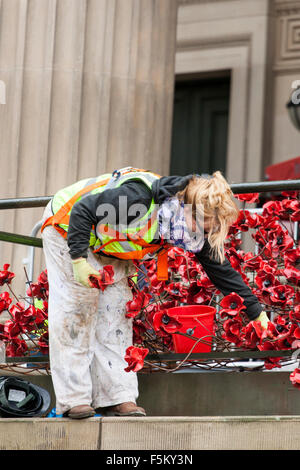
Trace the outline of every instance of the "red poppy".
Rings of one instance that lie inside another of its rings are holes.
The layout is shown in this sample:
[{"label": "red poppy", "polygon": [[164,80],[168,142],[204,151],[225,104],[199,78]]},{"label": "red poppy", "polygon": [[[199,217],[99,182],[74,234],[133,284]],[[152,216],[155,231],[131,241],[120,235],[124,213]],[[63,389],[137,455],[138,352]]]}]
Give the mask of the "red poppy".
[{"label": "red poppy", "polygon": [[225,320],[223,326],[224,332],[222,336],[225,340],[235,344],[238,347],[242,346],[243,341],[242,336],[242,323],[239,319],[233,318],[235,319],[229,319]]},{"label": "red poppy", "polygon": [[300,389],[300,370],[299,368],[295,368],[295,369],[290,375],[290,380],[293,385],[294,386]]},{"label": "red poppy", "polygon": [[10,264],[5,264],[3,265],[3,269],[4,270],[0,271],[0,286],[2,286],[5,284],[10,284],[15,275],[13,272],[8,271],[8,269],[10,266]]},{"label": "red poppy", "polygon": [[260,226],[263,222],[263,218],[261,215],[257,214],[251,214],[249,213],[246,218],[246,221],[250,228],[254,229]]},{"label": "red poppy", "polygon": [[19,324],[15,323],[14,321],[9,319],[9,320],[6,321],[4,325],[4,332],[8,339],[13,339],[17,338],[20,333],[22,333],[22,329]]},{"label": "red poppy", "polygon": [[239,253],[235,248],[231,248],[227,250],[226,255],[226,256],[230,262],[230,263],[234,269],[240,271],[241,269],[241,267],[240,266],[243,261],[243,258],[244,254],[240,249]]},{"label": "red poppy", "polygon": [[281,200],[282,208],[280,214],[281,218],[282,218],[288,221],[290,217],[292,221],[299,221],[300,207],[300,203],[298,200],[290,199],[286,199],[282,201]]},{"label": "red poppy", "polygon": [[35,330],[39,325],[43,324],[47,316],[46,315],[43,310],[36,308],[32,305],[26,309],[23,305],[18,302],[17,304],[13,306],[10,310],[14,322],[23,332]]},{"label": "red poppy", "polygon": [[261,227],[262,227],[266,230],[276,230],[277,227],[281,227],[278,221],[280,220],[279,216],[271,215],[266,215],[262,217],[261,223]]},{"label": "red poppy", "polygon": [[4,293],[0,294],[0,312],[1,314],[4,310],[8,310],[10,303],[11,305],[12,300],[10,297],[8,292],[2,292]]},{"label": "red poppy", "polygon": [[230,247],[237,249],[241,246],[242,242],[242,239],[238,238],[233,237],[235,236],[229,235],[231,236],[228,236],[225,242],[225,248],[230,249],[228,248],[232,248]]},{"label": "red poppy", "polygon": [[151,259],[146,261],[140,262],[137,260],[133,260],[133,262],[136,267],[138,272],[144,272],[148,277],[149,278],[154,274],[156,273],[157,269],[157,264],[155,259]]},{"label": "red poppy", "polygon": [[38,299],[42,299],[43,300],[48,298],[49,294],[48,288],[44,288],[46,287],[42,284],[38,283],[31,283],[29,287],[27,289],[26,294],[30,297],[34,297]]},{"label": "red poppy", "polygon": [[293,248],[285,251],[284,254],[284,262],[286,267],[289,265],[293,265],[299,262],[300,264],[300,247],[296,247],[298,248]]},{"label": "red poppy", "polygon": [[300,322],[300,306],[299,304],[295,306],[294,309],[289,312],[289,316],[290,320],[298,322]]},{"label": "red poppy", "polygon": [[235,196],[238,200],[247,202],[248,203],[254,203],[259,201],[259,193],[246,193],[244,194],[235,194]]},{"label": "red poppy", "polygon": [[42,311],[45,318],[46,320],[48,317],[48,303],[47,301],[43,301],[43,306]]},{"label": "red poppy", "polygon": [[210,301],[211,297],[208,290],[202,287],[199,289],[198,287],[197,292],[193,293],[190,293],[190,294],[187,300],[188,300],[187,304],[203,304],[209,301]]},{"label": "red poppy", "polygon": [[274,368],[281,368],[281,362],[280,364],[281,358],[282,357],[269,357],[265,359],[264,364],[265,369],[270,370]]},{"label": "red poppy", "polygon": [[145,292],[145,291],[141,291],[139,292],[134,294],[134,296],[133,300],[127,302],[126,305],[126,312],[127,310],[126,317],[128,318],[132,318],[137,316],[142,310],[148,306],[152,298],[152,295]]},{"label": "red poppy", "polygon": [[278,285],[269,289],[270,295],[270,299],[272,303],[273,306],[279,306],[284,308],[287,305],[291,305],[292,301],[292,297],[294,294],[294,290],[291,286],[285,285]]},{"label": "red poppy", "polygon": [[221,300],[220,304],[222,308],[219,313],[223,319],[225,315],[234,316],[238,315],[242,310],[246,309],[246,307],[243,303],[244,299],[237,294],[233,292],[232,293],[226,296]]},{"label": "red poppy", "polygon": [[279,282],[275,277],[273,273],[269,273],[264,271],[265,270],[259,270],[254,280],[259,289],[268,291],[271,288],[277,285],[279,285]]},{"label": "red poppy", "polygon": [[258,346],[263,333],[263,329],[259,321],[250,321],[244,328],[243,326],[244,340],[244,347],[252,349]]},{"label": "red poppy", "polygon": [[175,271],[178,276],[179,274],[181,282],[186,283],[196,282],[195,278],[191,278],[190,276],[190,272],[186,264],[186,263],[177,267]]},{"label": "red poppy", "polygon": [[41,335],[38,341],[38,345],[42,354],[48,354],[49,352],[49,339],[48,332],[46,332],[42,335]]},{"label": "red poppy", "polygon": [[289,282],[298,286],[300,285],[300,271],[294,267],[293,266],[289,266],[283,270],[283,274],[285,275]]},{"label": "red poppy", "polygon": [[214,288],[214,285],[209,278],[204,272],[200,277],[197,278],[197,285],[200,287],[206,288],[207,289]]},{"label": "red poppy", "polygon": [[300,330],[299,325],[294,331],[293,333],[294,337],[298,340],[300,339]]},{"label": "red poppy", "polygon": [[300,340],[295,340],[292,342],[291,349],[300,349]]},{"label": "red poppy", "polygon": [[45,284],[44,285],[48,284],[48,276],[47,269],[46,269],[42,271],[39,275],[37,279],[37,282],[41,284]]},{"label": "red poppy", "polygon": [[280,201],[272,201],[274,200],[266,202],[263,206],[263,216],[267,216],[269,215],[274,216],[272,215],[278,216],[281,210],[282,210],[282,206]]},{"label": "red poppy", "polygon": [[279,314],[279,316],[278,314],[274,320],[274,323],[279,332],[283,331],[281,330],[278,329],[279,325],[281,327],[287,328],[288,326],[288,319],[284,316]]},{"label": "red poppy", "polygon": [[183,302],[186,301],[188,294],[188,286],[184,286],[182,282],[171,282],[165,286],[165,291],[169,293],[174,299],[179,299]]},{"label": "red poppy", "polygon": [[276,275],[278,266],[277,261],[274,259],[270,259],[266,260],[262,260],[260,265],[260,269],[261,271],[265,271],[266,273],[270,273]]},{"label": "red poppy", "polygon": [[[291,346],[295,338],[294,334],[298,327],[294,324],[289,324],[286,329],[282,330],[284,331],[278,335],[275,340],[276,347],[278,350],[282,350],[291,349]],[[277,325],[277,329],[278,331],[278,327]]]},{"label": "red poppy", "polygon": [[287,230],[283,230],[280,226],[277,226],[275,230],[271,230],[269,235],[269,239],[273,241],[273,244],[275,244],[274,241],[276,241],[276,245],[278,246],[281,251],[285,252],[285,251],[293,249],[294,245],[294,241],[290,235],[289,234]]},{"label": "red poppy", "polygon": [[[282,359],[279,357],[269,357],[264,360],[264,367],[268,370],[272,370],[270,369],[281,367],[280,360]],[[261,341],[257,346],[258,349],[262,351],[272,351],[277,349],[275,343],[272,341],[268,339],[268,340]],[[264,330],[262,337],[266,335]],[[269,324],[270,326],[270,321]]]},{"label": "red poppy", "polygon": [[292,249],[294,244],[294,240],[290,236],[287,231],[285,231],[278,225],[275,230],[270,230],[269,235],[269,240],[266,246],[265,254],[274,258],[276,258],[280,255],[286,251]]},{"label": "red poppy", "polygon": [[285,197],[296,198],[298,197],[298,193],[300,193],[296,190],[293,190],[289,191],[283,191],[282,190],[281,195]]},{"label": "red poppy", "polygon": [[270,339],[274,339],[278,335],[278,331],[276,326],[274,322],[271,322],[269,319],[268,323],[267,328],[263,330],[261,337],[261,343],[263,343],[266,341],[264,340],[270,341]]},{"label": "red poppy", "polygon": [[6,347],[6,356],[9,357],[22,357],[26,353],[28,349],[27,345],[25,341],[18,338],[14,338],[9,342]]},{"label": "red poppy", "polygon": [[163,330],[167,333],[174,333],[177,331],[179,331],[182,326],[182,325],[175,317],[170,314],[169,314],[167,310],[163,310],[156,312],[153,318],[153,326],[155,331]]},{"label": "red poppy", "polygon": [[4,324],[0,324],[0,340],[3,341],[7,339],[7,338],[4,328]]},{"label": "red poppy", "polygon": [[265,247],[266,243],[267,245],[268,234],[266,230],[262,228],[259,228],[261,229],[253,234],[252,233],[252,238],[255,240],[258,245],[259,250],[263,250],[261,249]]},{"label": "red poppy", "polygon": [[103,271],[99,270],[99,276],[95,276],[93,275],[89,276],[89,282],[91,286],[95,288],[100,289],[103,291],[110,285],[114,283],[114,271],[113,266],[109,265],[103,267]]},{"label": "red poppy", "polygon": [[261,256],[255,255],[251,252],[249,252],[245,254],[243,258],[244,266],[243,264],[244,269],[250,270],[252,271],[256,271],[261,268],[260,267],[262,260]]},{"label": "red poppy", "polygon": [[294,222],[300,222],[300,209],[298,209],[298,210],[294,212],[291,216],[291,221]]},{"label": "red poppy", "polygon": [[245,210],[240,210],[237,220],[233,223],[231,227],[233,230],[245,232],[249,230],[249,226],[247,222],[247,218],[250,214],[249,211]]},{"label": "red poppy", "polygon": [[186,266],[186,256],[183,250],[177,247],[174,247],[168,251],[168,259],[169,267],[172,269],[176,270],[181,266]]},{"label": "red poppy", "polygon": [[128,364],[128,365],[124,370],[127,372],[134,371],[132,372],[137,372],[143,368],[144,364],[144,360],[147,355],[149,351],[147,348],[140,348],[133,346],[131,346],[126,349],[126,352],[125,359]]},{"label": "red poppy", "polygon": [[49,295],[49,286],[48,281],[47,270],[43,270],[39,275],[36,283],[30,283],[30,285],[27,290],[26,293],[29,297],[34,297],[38,299],[47,300]]},{"label": "red poppy", "polygon": [[158,280],[157,277],[157,272],[150,277],[149,278],[150,282],[150,286],[149,289],[151,289],[156,295],[160,295],[164,292],[165,286],[165,281]]},{"label": "red poppy", "polygon": [[143,342],[143,337],[142,337],[147,330],[147,328],[145,324],[142,320],[138,319],[135,319],[133,323],[133,343],[136,344],[142,344]]}]

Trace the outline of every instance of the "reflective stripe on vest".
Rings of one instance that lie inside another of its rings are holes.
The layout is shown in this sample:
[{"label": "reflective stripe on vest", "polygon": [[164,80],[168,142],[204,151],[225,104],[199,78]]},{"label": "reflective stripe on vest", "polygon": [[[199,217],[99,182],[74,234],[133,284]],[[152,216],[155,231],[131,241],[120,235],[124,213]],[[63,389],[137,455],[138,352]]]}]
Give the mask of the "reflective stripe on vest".
[{"label": "reflective stripe on vest", "polygon": [[[94,248],[94,252],[102,252],[108,255],[117,257],[123,259],[142,259],[146,254],[153,253],[159,249],[161,245],[151,243],[154,238],[157,234],[158,227],[157,216],[155,209],[155,201],[152,199],[150,206],[146,213],[140,218],[134,226],[126,226],[123,230],[119,230],[110,224],[99,224],[97,227],[97,235],[98,239]],[[117,185],[120,185],[129,179],[133,179],[142,180],[150,189],[153,182],[159,176],[145,172],[128,175],[121,175],[117,176]]]},{"label": "reflective stripe on vest", "polygon": [[[117,187],[125,181],[125,178],[117,178],[109,174],[105,174],[96,178],[92,178],[81,180],[57,192],[53,198],[52,203],[52,210],[53,214],[43,225],[41,231],[48,225],[53,225],[66,238],[68,229],[70,212],[74,204],[83,197],[89,194],[95,194],[101,192],[107,187]],[[141,179],[149,186],[155,178],[159,178],[159,176],[152,173],[152,178],[150,181],[148,175],[151,173],[144,170],[142,170],[129,167],[124,169],[113,172],[123,176],[134,173],[139,173],[139,178],[132,175],[132,179]],[[142,173],[146,174],[146,178],[143,174]]]}]

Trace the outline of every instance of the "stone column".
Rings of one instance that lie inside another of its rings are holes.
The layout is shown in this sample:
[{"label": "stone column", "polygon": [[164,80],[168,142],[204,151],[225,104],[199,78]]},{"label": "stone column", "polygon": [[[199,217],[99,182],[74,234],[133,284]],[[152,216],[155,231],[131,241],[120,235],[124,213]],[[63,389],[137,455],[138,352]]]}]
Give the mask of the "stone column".
[{"label": "stone column", "polygon": [[79,175],[92,174],[95,168],[100,172],[106,169],[112,170],[121,166],[132,165],[149,168],[161,173],[168,173],[169,168],[170,136],[172,117],[176,29],[177,7],[177,0],[90,0],[86,16],[85,58],[83,70],[82,97],[79,155]]},{"label": "stone column", "polygon": [[[6,83],[6,105],[0,105],[0,148],[2,176],[0,198],[48,195],[77,180],[129,165],[149,169],[162,174],[168,174],[171,135],[177,12],[177,0],[0,0],[0,79]],[[1,229],[28,234],[42,214],[42,209],[0,212]],[[23,278],[22,258],[26,255],[26,248],[0,242],[0,262],[11,262],[14,270]]]}]

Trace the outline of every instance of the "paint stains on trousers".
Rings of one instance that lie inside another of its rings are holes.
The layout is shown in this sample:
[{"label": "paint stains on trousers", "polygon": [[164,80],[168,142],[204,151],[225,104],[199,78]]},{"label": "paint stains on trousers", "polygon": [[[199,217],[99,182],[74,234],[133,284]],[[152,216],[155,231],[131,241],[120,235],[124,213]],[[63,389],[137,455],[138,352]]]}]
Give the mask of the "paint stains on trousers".
[{"label": "paint stains on trousers", "polygon": [[[66,240],[52,227],[48,225],[42,233],[43,247],[48,275],[49,287],[48,319],[49,325],[49,347],[51,374],[56,397],[56,412],[61,415],[75,405],[88,404],[96,408],[109,406],[128,401],[135,402],[138,396],[138,386],[136,373],[123,371],[127,364],[124,358],[126,349],[132,344],[132,320],[125,317],[125,303],[133,297],[127,282],[127,276],[134,273],[133,263],[129,261],[99,257],[89,249],[87,261],[97,270],[102,269],[104,265],[111,264],[114,268],[114,284],[106,288],[104,292],[83,286],[74,280],[71,260]],[[44,212],[43,221],[51,215],[50,202]]]}]

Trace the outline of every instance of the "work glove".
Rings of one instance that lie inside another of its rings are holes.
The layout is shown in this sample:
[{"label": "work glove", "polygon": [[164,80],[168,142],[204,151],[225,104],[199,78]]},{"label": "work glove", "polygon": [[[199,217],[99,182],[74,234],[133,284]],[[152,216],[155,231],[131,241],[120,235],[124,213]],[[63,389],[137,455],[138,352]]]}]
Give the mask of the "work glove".
[{"label": "work glove", "polygon": [[262,311],[259,316],[255,319],[255,321],[259,321],[261,324],[262,328],[266,330],[268,327],[268,322],[270,321],[265,311]]},{"label": "work glove", "polygon": [[92,289],[93,285],[90,282],[89,278],[90,276],[94,276],[98,278],[100,278],[100,273],[89,264],[86,259],[81,257],[72,261],[73,269],[74,279],[81,284],[86,287],[91,287]]}]

